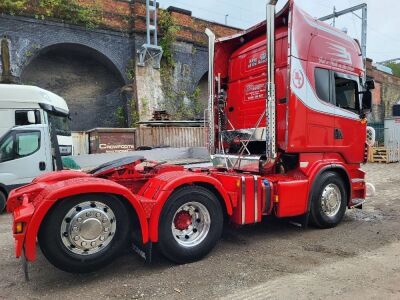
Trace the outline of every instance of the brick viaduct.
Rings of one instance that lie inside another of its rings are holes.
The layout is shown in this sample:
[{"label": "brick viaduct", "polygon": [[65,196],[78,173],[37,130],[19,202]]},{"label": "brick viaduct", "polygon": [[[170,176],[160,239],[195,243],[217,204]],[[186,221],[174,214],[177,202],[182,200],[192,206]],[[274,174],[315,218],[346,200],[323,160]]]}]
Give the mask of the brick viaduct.
[{"label": "brick viaduct", "polygon": [[[30,6],[14,15],[10,15],[5,12],[0,12],[0,38],[4,37],[9,40],[12,75],[23,83],[41,86],[63,96],[68,102],[71,112],[73,130],[85,130],[96,127],[108,127],[129,126],[132,107],[131,102],[133,97],[139,109],[141,120],[149,119],[153,109],[157,109],[163,97],[159,72],[150,67],[136,67],[137,51],[145,41],[146,19],[145,1],[141,0],[124,1],[120,0],[99,0],[102,15],[99,26],[91,30],[82,25],[71,24],[59,18],[37,19],[38,8]],[[208,64],[207,41],[204,31],[206,27],[211,28],[219,37],[237,33],[237,29],[192,17],[191,12],[171,7],[168,10],[179,29],[173,49],[175,64],[173,75],[176,87],[190,95],[199,84],[204,95],[206,88]],[[92,0],[79,0],[80,5],[92,5]],[[123,114],[123,118],[116,116],[118,110]],[[132,82],[130,71],[136,78]]]}]

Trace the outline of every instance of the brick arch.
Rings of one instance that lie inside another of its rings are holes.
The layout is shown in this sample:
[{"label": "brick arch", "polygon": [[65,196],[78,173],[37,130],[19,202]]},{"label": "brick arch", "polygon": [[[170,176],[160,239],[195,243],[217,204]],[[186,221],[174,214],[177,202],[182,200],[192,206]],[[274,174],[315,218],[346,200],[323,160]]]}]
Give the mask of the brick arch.
[{"label": "brick arch", "polygon": [[22,67],[19,75],[21,76],[23,73],[25,68],[29,66],[32,62],[40,56],[48,52],[60,50],[71,49],[74,51],[86,54],[86,55],[91,56],[103,64],[115,74],[118,76],[118,80],[125,83],[127,82],[125,72],[121,68],[118,63],[115,59],[104,54],[104,49],[94,48],[93,45],[87,45],[81,42],[77,43],[73,42],[60,42],[58,43],[51,44],[37,48],[31,46],[30,49],[25,49],[25,61],[22,62]]},{"label": "brick arch", "polygon": [[66,43],[57,43],[37,50],[25,63],[20,75],[21,83],[30,84],[41,87],[56,93],[66,100],[70,110],[72,130],[78,131],[90,129],[96,127],[113,127],[126,126],[126,117],[121,121],[120,107],[126,112],[126,99],[121,91],[126,83],[124,76],[116,65],[105,55],[97,50],[82,44]]}]

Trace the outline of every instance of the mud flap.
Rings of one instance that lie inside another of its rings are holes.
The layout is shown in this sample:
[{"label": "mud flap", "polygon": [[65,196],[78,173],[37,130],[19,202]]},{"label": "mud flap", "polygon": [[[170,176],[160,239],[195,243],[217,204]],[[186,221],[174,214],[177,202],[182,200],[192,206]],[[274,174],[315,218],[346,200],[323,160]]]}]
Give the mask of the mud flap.
[{"label": "mud flap", "polygon": [[29,279],[28,266],[28,262],[25,255],[25,249],[23,248],[21,259],[21,262],[24,275],[26,283],[27,282],[31,279]]},{"label": "mud flap", "polygon": [[308,212],[300,216],[294,217],[290,219],[289,223],[293,225],[301,228],[306,229],[308,228],[309,218],[310,212]]},{"label": "mud flap", "polygon": [[152,242],[147,242],[149,243],[139,245],[134,243],[132,243],[132,247],[133,251],[137,253],[138,255],[144,259],[146,264],[150,264],[152,260]]}]

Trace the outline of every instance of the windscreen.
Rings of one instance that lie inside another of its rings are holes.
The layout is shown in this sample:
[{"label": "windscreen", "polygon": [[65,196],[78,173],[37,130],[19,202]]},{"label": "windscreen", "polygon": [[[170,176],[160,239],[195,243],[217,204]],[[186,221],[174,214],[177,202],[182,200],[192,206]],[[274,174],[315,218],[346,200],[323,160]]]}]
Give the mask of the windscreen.
[{"label": "windscreen", "polygon": [[72,134],[71,133],[68,116],[63,116],[51,114],[50,112],[47,112],[48,116],[48,120],[51,125],[55,128],[57,136],[58,135],[69,136]]}]

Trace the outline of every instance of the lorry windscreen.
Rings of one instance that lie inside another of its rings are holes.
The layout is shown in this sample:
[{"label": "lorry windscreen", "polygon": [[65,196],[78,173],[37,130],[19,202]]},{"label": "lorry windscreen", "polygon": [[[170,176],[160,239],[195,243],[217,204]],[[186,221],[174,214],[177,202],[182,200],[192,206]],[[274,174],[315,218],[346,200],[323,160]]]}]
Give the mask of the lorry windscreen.
[{"label": "lorry windscreen", "polygon": [[47,111],[49,123],[53,125],[56,130],[56,134],[58,135],[69,136],[71,135],[71,133],[68,116],[62,116],[53,114]]}]

